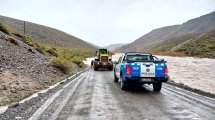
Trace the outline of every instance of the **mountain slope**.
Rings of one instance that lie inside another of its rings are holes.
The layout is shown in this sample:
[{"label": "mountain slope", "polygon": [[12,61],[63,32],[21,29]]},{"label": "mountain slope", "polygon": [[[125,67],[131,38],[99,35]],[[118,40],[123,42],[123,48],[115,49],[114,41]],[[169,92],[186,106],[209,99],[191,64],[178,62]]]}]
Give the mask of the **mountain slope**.
[{"label": "mountain slope", "polygon": [[[153,30],[147,34],[139,38],[133,42],[120,48],[115,51],[120,52],[122,52],[131,50],[146,51],[151,51],[149,50],[153,47],[158,47],[155,45],[157,45],[163,42],[174,38],[178,38],[182,37],[187,36],[192,36],[192,37],[203,33],[209,31],[213,30],[215,27],[215,12],[212,12],[212,13],[190,20],[180,25],[167,26],[167,27],[160,28]],[[183,42],[191,38],[187,37],[185,37],[185,40],[181,40],[181,42]]]},{"label": "mountain slope", "polygon": [[[96,49],[95,47],[84,41],[78,38],[61,31],[56,29],[40,25],[28,22],[26,22],[26,35],[31,37],[40,42],[49,44],[61,46],[65,47],[78,48],[95,49]],[[7,17],[1,16],[0,17],[0,23],[2,23],[10,27],[16,31],[22,34],[24,33],[24,23],[23,21]]]},{"label": "mountain slope", "polygon": [[189,56],[205,57],[210,58],[215,58],[215,29],[209,32],[204,33],[200,35],[199,36],[184,42],[181,44],[172,48],[172,51],[183,52]]},{"label": "mountain slope", "polygon": [[113,51],[118,48],[123,46],[127,44],[111,44],[107,46],[105,46],[103,47],[109,50],[109,51]]}]

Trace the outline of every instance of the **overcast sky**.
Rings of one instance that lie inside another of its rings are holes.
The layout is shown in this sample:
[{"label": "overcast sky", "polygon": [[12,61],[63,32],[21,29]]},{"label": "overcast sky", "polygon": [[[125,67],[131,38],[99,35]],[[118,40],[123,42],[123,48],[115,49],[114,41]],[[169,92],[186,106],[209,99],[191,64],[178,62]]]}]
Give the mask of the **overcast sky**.
[{"label": "overcast sky", "polygon": [[160,27],[183,23],[190,19],[215,11],[215,0],[0,0],[0,15],[11,17],[36,23],[59,29],[84,40],[100,46],[104,46],[109,44],[122,43],[127,43],[131,42],[154,29]]}]

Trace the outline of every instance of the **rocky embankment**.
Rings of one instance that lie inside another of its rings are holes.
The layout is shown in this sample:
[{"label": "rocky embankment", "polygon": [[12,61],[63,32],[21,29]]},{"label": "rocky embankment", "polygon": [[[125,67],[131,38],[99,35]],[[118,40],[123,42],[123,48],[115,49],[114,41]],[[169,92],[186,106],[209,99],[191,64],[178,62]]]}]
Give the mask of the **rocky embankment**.
[{"label": "rocky embankment", "polygon": [[[23,43],[21,39],[17,37],[12,37],[12,42],[10,39],[7,34],[4,33],[0,31],[0,106],[3,105],[16,101],[20,100],[38,91],[46,88],[63,79],[67,77],[68,76],[58,69],[50,65],[49,62],[51,55],[48,54],[44,55],[40,53],[32,47],[27,45],[28,44]],[[73,64],[73,68],[72,68],[74,72],[78,71],[78,68],[76,64]]]}]

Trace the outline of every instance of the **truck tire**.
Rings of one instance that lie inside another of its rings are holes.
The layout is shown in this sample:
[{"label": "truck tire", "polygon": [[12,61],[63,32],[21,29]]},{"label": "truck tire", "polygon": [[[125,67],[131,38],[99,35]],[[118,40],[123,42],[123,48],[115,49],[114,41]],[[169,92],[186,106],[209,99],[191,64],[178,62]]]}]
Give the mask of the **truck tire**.
[{"label": "truck tire", "polygon": [[117,83],[119,79],[118,77],[117,79],[115,68],[114,69],[114,82],[116,82]]},{"label": "truck tire", "polygon": [[121,75],[120,77],[120,84],[121,90],[127,90],[127,86],[124,81],[123,82]]},{"label": "truck tire", "polygon": [[162,82],[157,82],[159,83],[153,83],[153,87],[154,91],[160,91],[162,87]]}]

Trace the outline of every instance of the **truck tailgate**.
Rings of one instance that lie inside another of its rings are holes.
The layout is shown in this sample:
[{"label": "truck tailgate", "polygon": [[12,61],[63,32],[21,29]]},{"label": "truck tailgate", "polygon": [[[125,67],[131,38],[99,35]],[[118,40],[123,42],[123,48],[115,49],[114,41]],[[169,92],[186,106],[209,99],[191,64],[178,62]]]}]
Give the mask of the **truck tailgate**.
[{"label": "truck tailgate", "polygon": [[133,66],[132,67],[132,72],[131,76],[134,77],[165,77],[164,69],[165,65],[164,63],[157,63],[149,62],[146,62],[142,63],[131,63],[127,65]]}]

